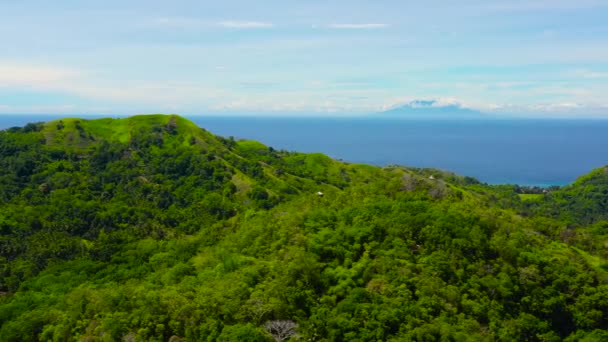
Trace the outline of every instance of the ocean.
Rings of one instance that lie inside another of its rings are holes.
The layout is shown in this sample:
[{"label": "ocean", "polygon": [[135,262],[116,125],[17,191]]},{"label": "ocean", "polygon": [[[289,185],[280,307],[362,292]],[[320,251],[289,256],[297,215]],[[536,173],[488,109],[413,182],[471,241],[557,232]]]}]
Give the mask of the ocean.
[{"label": "ocean", "polygon": [[[608,120],[533,120],[529,119],[489,120],[406,120],[379,118],[330,118],[222,117],[186,116],[202,127],[220,136],[258,140],[276,149],[304,152],[320,152],[344,161],[382,166],[394,164],[418,167],[434,167],[473,177],[490,184],[551,185],[565,185],[595,168],[608,164]],[[61,117],[60,115],[50,116],[0,115],[0,129],[15,126],[21,126],[28,122],[44,121]]]}]

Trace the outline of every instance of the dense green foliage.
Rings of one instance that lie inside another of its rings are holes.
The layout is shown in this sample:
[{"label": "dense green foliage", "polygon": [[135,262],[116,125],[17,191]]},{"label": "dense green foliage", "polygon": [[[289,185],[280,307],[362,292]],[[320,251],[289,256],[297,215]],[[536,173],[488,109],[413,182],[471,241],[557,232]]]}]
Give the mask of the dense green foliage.
[{"label": "dense green foliage", "polygon": [[524,194],[518,186],[486,186],[471,178],[439,171],[394,166],[383,168],[342,163],[319,154],[302,154],[275,150],[256,142],[216,137],[180,117],[157,115],[119,119],[87,120],[69,119],[0,131],[0,330],[1,341],[272,341],[268,321],[292,322],[302,340],[328,341],[608,341],[608,274],[606,270],[608,175],[605,168],[597,170],[568,187]]},{"label": "dense green foliage", "polygon": [[526,211],[531,215],[547,215],[565,221],[576,224],[585,225],[591,224],[603,220],[608,220],[608,167],[602,167],[580,178],[572,184],[559,190],[547,192],[546,196],[539,198],[535,201],[530,202],[526,207]]}]

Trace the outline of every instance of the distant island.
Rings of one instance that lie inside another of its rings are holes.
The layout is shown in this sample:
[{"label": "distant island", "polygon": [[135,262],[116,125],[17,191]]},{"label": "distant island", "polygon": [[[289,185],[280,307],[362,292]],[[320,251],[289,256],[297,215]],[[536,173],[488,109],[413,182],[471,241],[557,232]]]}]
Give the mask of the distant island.
[{"label": "distant island", "polygon": [[466,108],[459,104],[448,104],[442,103],[436,100],[415,100],[410,102],[376,114],[376,116],[391,118],[418,119],[475,119],[488,118],[489,116],[482,112],[472,109]]}]

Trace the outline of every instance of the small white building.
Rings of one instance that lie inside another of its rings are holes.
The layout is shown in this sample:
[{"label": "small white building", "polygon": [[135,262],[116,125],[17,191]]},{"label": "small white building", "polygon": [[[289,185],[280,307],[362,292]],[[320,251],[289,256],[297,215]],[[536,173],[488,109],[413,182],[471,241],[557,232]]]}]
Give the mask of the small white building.
[{"label": "small white building", "polygon": [[318,192],[315,194],[321,197],[324,196],[324,193],[319,191],[320,192]]}]

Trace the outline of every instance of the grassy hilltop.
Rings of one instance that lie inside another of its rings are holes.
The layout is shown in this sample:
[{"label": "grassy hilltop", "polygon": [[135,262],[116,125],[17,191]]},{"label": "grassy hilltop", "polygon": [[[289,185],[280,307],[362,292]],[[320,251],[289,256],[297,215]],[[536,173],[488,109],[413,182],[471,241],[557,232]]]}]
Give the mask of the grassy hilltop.
[{"label": "grassy hilltop", "polygon": [[89,120],[70,118],[0,131],[0,269],[0,341],[279,341],[283,340],[348,341],[608,341],[608,168],[598,168],[567,187],[540,192],[515,186],[486,186],[471,178],[437,170],[393,166],[384,168],[340,162],[323,155],[280,151],[254,141],[237,141],[217,136],[176,115],[149,115],[120,119]]}]

